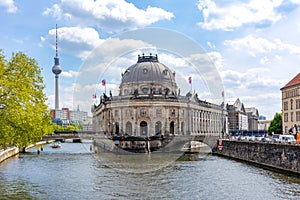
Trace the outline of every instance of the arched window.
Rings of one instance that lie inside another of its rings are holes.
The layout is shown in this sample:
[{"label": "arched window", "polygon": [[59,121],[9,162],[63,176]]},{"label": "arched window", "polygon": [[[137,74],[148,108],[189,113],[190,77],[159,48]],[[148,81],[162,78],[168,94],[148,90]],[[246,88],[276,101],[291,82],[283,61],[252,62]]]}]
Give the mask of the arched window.
[{"label": "arched window", "polygon": [[184,135],[184,122],[181,122],[181,134]]},{"label": "arched window", "polygon": [[285,126],[285,133],[288,133],[289,131],[287,126]]},{"label": "arched window", "polygon": [[147,136],[148,135],[147,122],[143,121],[140,123],[140,135]]},{"label": "arched window", "polygon": [[174,134],[175,132],[175,124],[173,120],[170,124],[170,134]]},{"label": "arched window", "polygon": [[159,121],[158,120],[155,124],[155,134],[161,134],[162,132],[162,123]]},{"label": "arched window", "polygon": [[132,123],[128,121],[126,124],[126,128],[125,132],[130,135],[132,135]]},{"label": "arched window", "polygon": [[119,132],[119,123],[117,121],[115,124],[115,134],[117,134],[118,136]]}]

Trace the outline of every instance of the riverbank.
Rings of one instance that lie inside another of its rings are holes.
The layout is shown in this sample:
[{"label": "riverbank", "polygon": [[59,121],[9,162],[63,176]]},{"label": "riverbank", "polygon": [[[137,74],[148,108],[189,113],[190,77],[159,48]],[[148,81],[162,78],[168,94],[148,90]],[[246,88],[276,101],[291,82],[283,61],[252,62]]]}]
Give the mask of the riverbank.
[{"label": "riverbank", "polygon": [[12,148],[9,148],[5,150],[0,150],[0,163],[9,158],[18,154],[19,152],[19,148],[15,147],[10,147]]},{"label": "riverbank", "polygon": [[[20,149],[17,147],[11,147],[9,148],[0,150],[0,163],[7,159],[16,155],[19,153],[20,153]],[[42,142],[37,142],[36,145],[29,145],[29,146],[25,148],[25,152],[27,149],[34,148],[32,147],[43,145],[47,143],[46,141],[40,141]]]},{"label": "riverbank", "polygon": [[236,141],[230,141],[222,140],[222,148],[216,148],[212,151],[214,155],[222,156],[233,159],[242,161],[262,168],[274,170],[278,172],[290,174],[300,177],[300,165],[299,154],[300,146],[298,145],[279,144],[267,143],[248,142]]}]

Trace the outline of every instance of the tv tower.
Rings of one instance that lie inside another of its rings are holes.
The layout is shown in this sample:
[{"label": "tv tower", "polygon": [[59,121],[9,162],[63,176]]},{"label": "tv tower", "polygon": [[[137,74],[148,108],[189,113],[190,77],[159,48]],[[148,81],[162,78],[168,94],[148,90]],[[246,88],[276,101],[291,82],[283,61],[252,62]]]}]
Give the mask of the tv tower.
[{"label": "tv tower", "polygon": [[59,108],[59,84],[58,79],[59,81],[59,75],[62,71],[59,63],[58,52],[58,40],[57,27],[57,23],[56,25],[56,55],[54,59],[54,66],[52,67],[52,71],[55,75],[55,110],[58,110]]}]

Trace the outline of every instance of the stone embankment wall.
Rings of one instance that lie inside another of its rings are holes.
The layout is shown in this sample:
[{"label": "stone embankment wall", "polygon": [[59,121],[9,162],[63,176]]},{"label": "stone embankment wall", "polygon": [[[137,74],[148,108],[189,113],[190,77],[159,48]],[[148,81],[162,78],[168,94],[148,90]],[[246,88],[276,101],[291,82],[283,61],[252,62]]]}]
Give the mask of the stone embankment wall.
[{"label": "stone embankment wall", "polygon": [[8,158],[9,158],[19,153],[19,148],[15,147],[11,147],[13,148],[9,148],[5,150],[0,150],[0,163]]},{"label": "stone embankment wall", "polygon": [[300,145],[283,144],[269,143],[251,142],[237,141],[233,141],[223,140],[222,143],[223,147],[222,150],[214,149],[214,153],[221,155],[226,156],[237,159],[242,160],[256,164],[266,167],[271,168],[282,170],[300,175]]}]

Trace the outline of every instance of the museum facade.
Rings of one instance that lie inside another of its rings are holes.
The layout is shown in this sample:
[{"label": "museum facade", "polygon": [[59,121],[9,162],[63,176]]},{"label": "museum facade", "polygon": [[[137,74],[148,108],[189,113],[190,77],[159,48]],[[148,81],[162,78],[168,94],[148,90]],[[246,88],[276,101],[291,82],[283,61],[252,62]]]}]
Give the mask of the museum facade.
[{"label": "museum facade", "polygon": [[99,105],[94,105],[92,109],[93,115],[93,121],[95,132],[102,132],[109,135],[124,135],[140,137],[149,137],[157,135],[196,135],[201,134],[219,136],[227,129],[227,112],[223,105],[218,105],[204,101],[199,99],[197,93],[188,92],[186,95],[181,95],[180,90],[176,82],[175,75],[167,66],[158,61],[158,57],[150,54],[149,56],[142,55],[138,57],[138,62],[127,68],[121,76],[121,83],[119,87],[119,95],[115,96],[102,94]]}]

